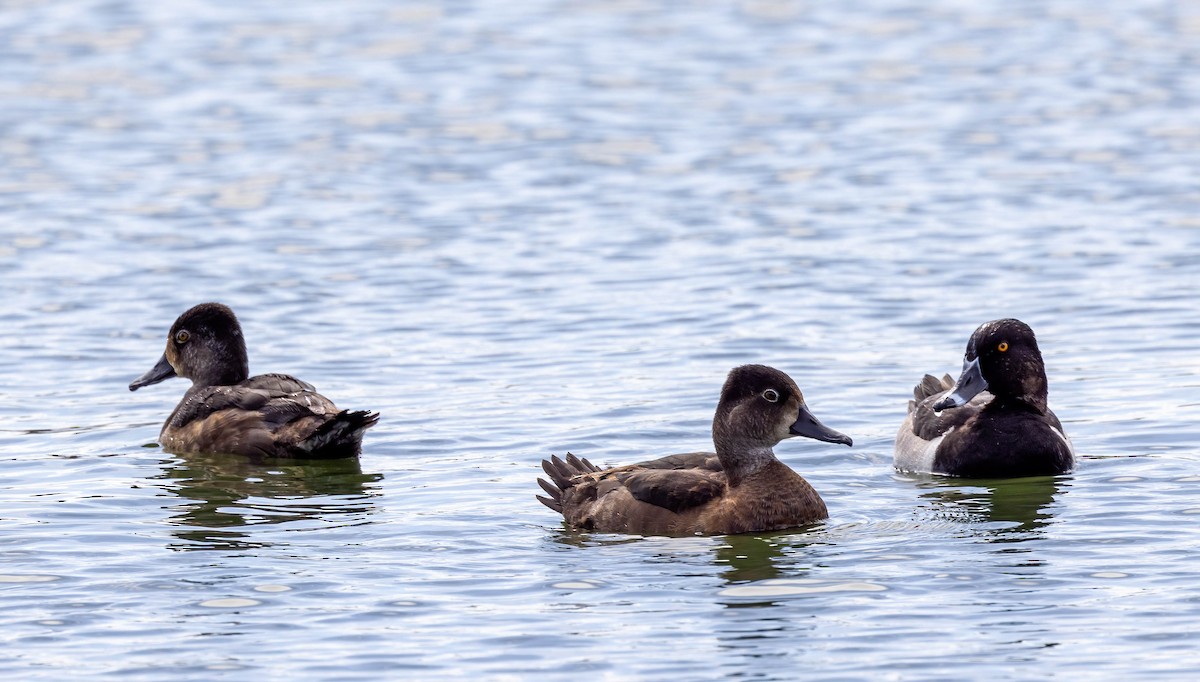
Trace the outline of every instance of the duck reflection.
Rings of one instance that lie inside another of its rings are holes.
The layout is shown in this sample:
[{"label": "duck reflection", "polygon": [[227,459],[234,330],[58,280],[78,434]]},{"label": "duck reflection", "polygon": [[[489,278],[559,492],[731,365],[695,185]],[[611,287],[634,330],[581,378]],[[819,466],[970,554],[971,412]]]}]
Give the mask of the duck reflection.
[{"label": "duck reflection", "polygon": [[682,538],[611,534],[598,535],[564,525],[552,536],[553,542],[578,547],[612,546],[636,543],[653,543],[654,550],[646,549],[646,556],[657,562],[667,555],[677,562],[681,554],[692,556],[699,562],[707,564],[711,556],[712,563],[723,568],[720,576],[729,584],[774,578],[780,575],[778,563],[782,558],[785,548],[802,546],[793,540],[796,530],[769,533],[716,536],[694,536]]},{"label": "duck reflection", "polygon": [[[765,580],[780,577],[782,573],[779,564],[783,556],[784,547],[783,536],[779,534],[759,535],[742,535],[724,536],[724,542],[716,551],[714,561],[717,565],[727,567],[720,574],[727,584],[733,584]],[[786,546],[796,546],[787,542]]]},{"label": "duck reflection", "polygon": [[974,480],[968,482],[960,479],[931,480],[927,484],[933,488],[920,496],[927,501],[938,516],[951,520],[967,522],[1000,522],[1005,524],[991,530],[993,542],[1020,542],[1041,534],[1041,530],[1051,523],[1054,515],[1051,506],[1057,496],[1066,486],[1069,477],[1046,476],[1014,479]]},{"label": "duck reflection", "polygon": [[322,522],[322,528],[335,520],[344,525],[354,523],[374,511],[374,498],[380,494],[373,484],[383,479],[382,474],[364,474],[357,459],[316,460],[299,463],[293,460],[250,460],[225,454],[178,454],[166,462],[162,473],[155,477],[163,488],[183,501],[169,508],[177,512],[167,520],[179,528],[172,533],[181,541],[171,548],[183,550],[208,549],[245,549],[269,546],[274,543],[263,539],[266,534],[250,530],[254,525]]},{"label": "duck reflection", "polygon": [[[645,561],[656,564],[671,563],[683,575],[708,574],[702,567],[715,566],[722,583],[722,589],[743,586],[780,578],[805,578],[809,571],[794,560],[798,551],[811,544],[803,530],[796,529],[767,533],[677,538],[611,535],[605,534],[597,535],[565,526],[552,536],[553,542],[580,548],[638,544],[637,552],[645,557]],[[752,599],[739,597],[721,601],[729,608],[756,608],[773,606],[776,601],[768,597]]]}]

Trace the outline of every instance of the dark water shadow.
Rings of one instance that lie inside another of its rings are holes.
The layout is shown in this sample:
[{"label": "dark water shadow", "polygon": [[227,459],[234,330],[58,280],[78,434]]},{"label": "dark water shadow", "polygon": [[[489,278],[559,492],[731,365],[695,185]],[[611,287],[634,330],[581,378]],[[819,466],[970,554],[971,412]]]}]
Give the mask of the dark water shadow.
[{"label": "dark water shadow", "polygon": [[715,551],[714,563],[725,568],[720,575],[727,585],[732,585],[784,577],[795,577],[795,571],[782,565],[786,550],[802,548],[810,543],[799,541],[798,535],[803,529],[765,534],[744,534],[723,536],[724,543]]},{"label": "dark water shadow", "polygon": [[1043,537],[1043,530],[1054,521],[1054,502],[1069,486],[1070,476],[1043,476],[1011,479],[983,479],[973,480],[931,478],[920,483],[929,491],[920,494],[921,499],[937,518],[971,524],[986,524],[981,530],[984,539],[989,542],[1022,542]]},{"label": "dark water shadow", "polygon": [[644,541],[648,536],[599,533],[574,528],[564,522],[559,527],[553,530],[550,539],[554,543],[581,548],[629,544]]},{"label": "dark water shadow", "polygon": [[[718,568],[721,581],[720,589],[780,578],[801,578],[807,575],[809,568],[797,565],[788,559],[788,554],[803,549],[816,540],[805,540],[808,529],[820,527],[814,526],[762,533],[751,533],[719,536],[689,536],[674,539],[683,542],[701,537],[711,542],[705,547],[692,546],[690,551],[701,564],[709,561]],[[580,548],[612,546],[639,543],[649,540],[670,542],[671,538],[638,535],[600,534],[574,529],[564,523],[550,538],[551,542]],[[727,606],[737,608],[771,606],[776,602],[769,600],[732,599],[726,602]],[[669,553],[664,553],[660,545],[646,550],[646,560],[652,562],[673,560]],[[681,566],[681,571],[693,571]]]},{"label": "dark water shadow", "polygon": [[[803,528],[772,532],[706,536],[699,535],[674,538],[683,542],[700,537],[712,541],[713,563],[724,568],[720,576],[729,584],[779,577],[780,571],[778,563],[786,548],[802,547],[806,544],[797,540],[797,534],[804,532]],[[670,540],[672,536],[651,536],[599,533],[572,528],[564,522],[550,538],[553,542],[580,548],[629,544],[654,540]],[[648,550],[647,556],[657,556],[659,550]]]},{"label": "dark water shadow", "polygon": [[176,454],[172,460],[165,461],[162,473],[154,478],[162,489],[179,498],[180,502],[167,508],[176,513],[166,520],[177,528],[171,532],[179,541],[170,547],[181,550],[250,549],[270,546],[278,543],[265,538],[268,534],[254,530],[256,526],[294,525],[297,531],[309,526],[353,525],[365,521],[375,510],[374,498],[381,494],[374,484],[383,479],[382,473],[364,473],[357,459],[322,460],[299,463],[293,460],[273,460],[255,461],[227,454]]}]

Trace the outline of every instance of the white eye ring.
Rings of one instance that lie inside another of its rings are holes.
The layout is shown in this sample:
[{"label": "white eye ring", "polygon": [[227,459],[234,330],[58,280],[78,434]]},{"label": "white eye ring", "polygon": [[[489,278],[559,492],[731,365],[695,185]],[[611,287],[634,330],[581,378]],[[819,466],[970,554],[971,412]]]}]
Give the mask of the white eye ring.
[{"label": "white eye ring", "polygon": [[767,389],[760,395],[766,400],[772,403],[776,403],[779,399],[779,394],[776,390],[772,389]]}]

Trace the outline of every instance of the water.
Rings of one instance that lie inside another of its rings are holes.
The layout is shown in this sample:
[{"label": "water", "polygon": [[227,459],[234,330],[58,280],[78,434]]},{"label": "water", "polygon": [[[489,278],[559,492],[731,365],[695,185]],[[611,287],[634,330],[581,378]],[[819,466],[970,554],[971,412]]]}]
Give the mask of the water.
[{"label": "water", "polygon": [[[431,3],[9,2],[0,11],[0,322],[0,673],[22,679],[112,675],[130,679],[427,678],[891,679],[1192,677],[1200,635],[1197,298],[1200,267],[1200,6],[1165,2],[682,3],[620,2]],[[708,424],[725,371],[751,361],[789,371],[822,421],[856,439],[852,449],[793,439],[776,450],[824,495],[832,518],[810,530],[757,536],[669,539],[572,533],[533,498],[539,459],[569,450],[607,464],[708,447]],[[243,319],[253,372],[288,371],[312,382],[344,408],[380,410],[359,462],[254,465],[231,458],[171,455],[154,446],[160,424],[186,387],[178,380],[130,394],[125,385],[156,361],[173,318],[202,300],[226,301]],[[1082,456],[1077,472],[1051,480],[961,481],[900,476],[891,470],[891,443],[912,387],[924,372],[954,372],[975,325],[1005,315],[1031,323],[1046,355],[1052,403]]]}]

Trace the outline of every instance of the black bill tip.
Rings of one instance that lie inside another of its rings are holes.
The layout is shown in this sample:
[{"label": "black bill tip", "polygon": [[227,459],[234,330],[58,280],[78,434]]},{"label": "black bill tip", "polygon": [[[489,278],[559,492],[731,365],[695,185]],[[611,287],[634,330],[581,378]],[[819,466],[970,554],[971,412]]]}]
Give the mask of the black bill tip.
[{"label": "black bill tip", "polygon": [[157,363],[147,372],[129,384],[129,391],[135,391],[142,387],[158,383],[168,378],[176,376],[174,368],[172,367],[164,353]]},{"label": "black bill tip", "polygon": [[808,410],[807,406],[801,405],[797,419],[792,425],[789,430],[791,434],[815,439],[819,441],[842,444],[849,446],[853,445],[852,439],[848,436],[832,429],[823,424]]}]

